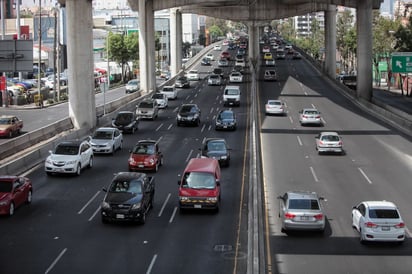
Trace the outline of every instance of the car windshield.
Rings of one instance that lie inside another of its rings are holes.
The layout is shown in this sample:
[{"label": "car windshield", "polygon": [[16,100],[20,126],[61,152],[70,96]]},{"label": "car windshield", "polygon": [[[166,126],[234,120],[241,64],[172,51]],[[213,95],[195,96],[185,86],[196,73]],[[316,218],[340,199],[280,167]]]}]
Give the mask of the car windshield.
[{"label": "car windshield", "polygon": [[152,155],[155,153],[155,145],[153,144],[139,144],[135,146],[132,152],[133,153],[137,154]]},{"label": "car windshield", "polygon": [[181,109],[181,113],[195,113],[197,112],[196,107],[192,106],[183,106]]},{"label": "car windshield", "polygon": [[207,145],[207,149],[209,152],[214,151],[226,151],[226,147],[225,143],[221,142],[208,142]]},{"label": "car windshield", "polygon": [[97,130],[93,136],[93,139],[112,139],[112,133],[111,131],[107,131],[99,130],[98,132]]},{"label": "car windshield", "polygon": [[164,95],[159,93],[157,93],[153,95],[152,98],[155,99],[163,99],[164,97]]},{"label": "car windshield", "polygon": [[314,110],[307,110],[303,112],[306,114],[318,114],[318,111]]},{"label": "car windshield", "polygon": [[139,104],[139,108],[153,108],[153,103],[151,102],[142,102]]},{"label": "car windshield", "polygon": [[369,212],[369,216],[370,218],[387,219],[398,219],[399,217],[398,211],[394,209],[370,209]]},{"label": "car windshield", "polygon": [[222,112],[219,116],[220,119],[224,120],[233,119],[233,115],[234,116],[232,112],[224,111],[226,112]]},{"label": "car windshield", "polygon": [[11,124],[11,119],[7,118],[0,118],[0,124],[6,125],[7,124]]},{"label": "car windshield", "polygon": [[12,183],[8,182],[4,182],[0,181],[0,193],[8,193],[12,191]]},{"label": "car windshield", "polygon": [[290,209],[294,209],[313,210],[318,210],[320,209],[318,201],[315,199],[290,199],[288,208]]},{"label": "car windshield", "polygon": [[201,172],[191,172],[185,174],[183,183],[183,187],[193,188],[197,188],[199,189],[203,188],[210,189],[214,189],[216,184],[214,176],[212,174]]},{"label": "car windshield", "polygon": [[334,135],[324,135],[326,136],[322,136],[321,140],[323,141],[338,142],[340,140],[338,136]]},{"label": "car windshield", "polygon": [[114,192],[116,193],[120,192],[124,192],[136,194],[141,194],[142,192],[142,188],[140,180],[133,179],[133,180],[128,181],[124,180],[114,181],[111,186],[110,191],[110,192]]},{"label": "car windshield", "polygon": [[121,123],[127,123],[131,121],[133,117],[133,114],[131,113],[121,113],[123,114],[118,114],[115,120],[116,122]]},{"label": "car windshield", "polygon": [[[182,81],[183,82],[187,80],[187,78],[185,77],[181,77],[176,80],[178,81]],[[170,87],[169,89],[171,89]],[[164,89],[165,89],[165,88],[164,87]]]},{"label": "car windshield", "polygon": [[217,75],[210,75],[210,79],[217,79],[220,77]]},{"label": "car windshield", "polygon": [[79,147],[74,145],[71,145],[61,144],[56,147],[54,154],[65,155],[77,155],[78,153]]},{"label": "car windshield", "polygon": [[132,80],[128,82],[128,85],[137,85],[138,83],[138,81],[134,80]]},{"label": "car windshield", "polygon": [[163,88],[163,91],[166,92],[172,92],[173,90],[173,88]]},{"label": "car windshield", "polygon": [[237,89],[226,89],[225,92],[226,95],[237,95],[239,94],[239,90]]}]

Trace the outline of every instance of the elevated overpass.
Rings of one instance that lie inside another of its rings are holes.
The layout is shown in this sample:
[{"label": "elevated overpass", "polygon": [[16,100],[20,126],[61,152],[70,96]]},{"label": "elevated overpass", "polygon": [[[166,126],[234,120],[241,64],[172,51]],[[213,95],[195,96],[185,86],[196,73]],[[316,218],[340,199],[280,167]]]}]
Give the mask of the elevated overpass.
[{"label": "elevated overpass", "polygon": [[[167,1],[161,0],[128,0],[132,9],[139,12],[139,39],[140,73],[141,87],[145,93],[156,89],[155,73],[155,50],[154,11],[171,8],[171,65],[172,75],[176,74],[182,69],[181,57],[182,29],[181,13],[194,13],[236,21],[242,21],[248,26],[249,40],[249,57],[252,64],[256,62],[259,55],[258,45],[259,27],[264,23],[274,19],[278,19],[320,11],[325,11],[325,63],[324,72],[329,76],[335,79],[336,59],[336,5],[356,8],[357,38],[358,74],[362,76],[357,78],[357,97],[370,102],[372,95],[372,10],[380,7],[382,0],[258,0],[221,1],[181,0]],[[68,58],[69,81],[71,84],[69,102],[69,113],[75,128],[93,128],[96,124],[96,118],[93,88],[92,1],[88,0],[58,0],[67,10]]]}]

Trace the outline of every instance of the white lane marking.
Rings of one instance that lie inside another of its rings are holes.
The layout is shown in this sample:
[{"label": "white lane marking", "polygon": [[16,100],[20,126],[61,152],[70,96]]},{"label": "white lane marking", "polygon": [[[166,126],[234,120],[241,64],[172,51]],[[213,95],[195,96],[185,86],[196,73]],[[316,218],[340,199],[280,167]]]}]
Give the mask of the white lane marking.
[{"label": "white lane marking", "polygon": [[97,191],[95,195],[84,205],[78,213],[78,214],[82,214],[82,213],[91,202],[97,197],[100,192],[101,191]]},{"label": "white lane marking", "polygon": [[67,250],[67,248],[64,248],[57,257],[47,269],[45,272],[45,274],[49,273],[57,263],[60,259],[65,253]]},{"label": "white lane marking", "polygon": [[372,184],[372,182],[368,177],[364,171],[360,168],[358,168],[358,169],[364,177],[368,182],[370,184]]},{"label": "white lane marking", "polygon": [[318,179],[313,168],[314,167],[310,167],[310,169],[315,181],[318,182]]},{"label": "white lane marking", "polygon": [[173,124],[170,124],[167,129],[170,130],[172,128]]},{"label": "white lane marking", "polygon": [[188,162],[191,157],[191,156],[193,152],[193,150],[191,150],[188,155],[185,161],[186,162]]},{"label": "white lane marking", "polygon": [[300,146],[304,145],[303,144],[299,136],[297,136],[297,139]]},{"label": "white lane marking", "polygon": [[158,217],[161,217],[162,214],[169,199],[170,199],[171,193],[168,193],[168,194],[164,202],[158,215]]},{"label": "white lane marking", "polygon": [[294,119],[290,116],[289,115],[289,119],[292,125],[294,123],[293,120]]},{"label": "white lane marking", "polygon": [[161,123],[156,129],[155,131],[159,131],[160,129],[163,125],[163,123]]},{"label": "white lane marking", "polygon": [[88,220],[89,222],[93,220],[93,219],[97,214],[101,208],[100,205],[91,216]]},{"label": "white lane marking", "polygon": [[315,105],[313,104],[311,104],[312,108],[316,109]]},{"label": "white lane marking", "polygon": [[146,272],[146,274],[150,274],[157,258],[157,254],[155,254],[152,259],[150,264]]},{"label": "white lane marking", "polygon": [[204,123],[201,130],[201,132],[203,132],[206,126]]},{"label": "white lane marking", "polygon": [[169,220],[169,223],[172,223],[176,214],[177,210],[177,207],[175,207],[171,216]]},{"label": "white lane marking", "polygon": [[208,130],[210,131],[212,129],[212,125],[209,125]]},{"label": "white lane marking", "polygon": [[308,96],[307,95],[309,94],[305,91],[304,90],[304,95]]},{"label": "white lane marking", "polygon": [[214,110],[213,106],[212,108],[211,108],[209,113],[211,114]]},{"label": "white lane marking", "polygon": [[158,140],[157,141],[158,143],[162,140],[163,136],[160,136]]},{"label": "white lane marking", "polygon": [[321,118],[322,124],[326,125],[326,122],[323,118],[322,116]]},{"label": "white lane marking", "polygon": [[190,96],[191,95],[187,95],[185,99],[186,102],[189,98]]},{"label": "white lane marking", "polygon": [[411,233],[407,227],[405,225],[405,233],[407,234],[408,238],[411,238],[412,237]]}]

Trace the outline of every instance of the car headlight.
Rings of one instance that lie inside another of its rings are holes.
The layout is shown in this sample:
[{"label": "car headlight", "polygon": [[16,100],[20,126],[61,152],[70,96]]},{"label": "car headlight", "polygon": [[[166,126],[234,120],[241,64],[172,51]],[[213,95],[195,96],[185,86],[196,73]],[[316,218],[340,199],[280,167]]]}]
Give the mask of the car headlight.
[{"label": "car headlight", "polygon": [[136,210],[141,208],[141,203],[139,202],[140,203],[133,204],[133,207],[132,205],[131,210]]},{"label": "car headlight", "polygon": [[182,118],[180,114],[177,114],[177,119],[181,119]]},{"label": "car headlight", "polygon": [[129,158],[128,162],[130,163],[128,164],[132,164],[132,165],[136,163],[133,158]]},{"label": "car headlight", "polygon": [[179,196],[179,200],[182,201],[187,201],[188,199],[188,197],[183,196]]},{"label": "car headlight", "polygon": [[228,156],[224,155],[220,157],[222,158],[220,159],[226,160],[228,158],[226,157]]},{"label": "car headlight", "polygon": [[216,197],[208,197],[207,200],[210,201],[214,201],[214,202],[218,200],[218,198]]},{"label": "car headlight", "polygon": [[104,209],[110,209],[110,204],[108,203],[103,201],[101,205],[101,208]]},{"label": "car headlight", "polygon": [[0,202],[0,206],[4,206],[7,205],[7,201],[5,200],[1,201]]},{"label": "car headlight", "polygon": [[52,162],[50,158],[47,158],[45,162],[47,164],[52,164]]},{"label": "car headlight", "polygon": [[70,160],[72,161],[67,161],[66,164],[74,164],[78,161],[74,160]]},{"label": "car headlight", "polygon": [[150,159],[149,162],[150,164],[154,164],[155,163],[154,159]]}]

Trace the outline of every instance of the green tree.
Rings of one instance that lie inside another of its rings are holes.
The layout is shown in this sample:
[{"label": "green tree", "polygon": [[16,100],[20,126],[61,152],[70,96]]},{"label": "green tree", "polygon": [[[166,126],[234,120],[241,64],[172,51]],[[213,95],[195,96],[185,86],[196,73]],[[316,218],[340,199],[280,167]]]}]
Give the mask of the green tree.
[{"label": "green tree", "polygon": [[110,32],[108,36],[109,42],[109,50],[108,48],[109,56],[109,60],[112,60],[118,63],[122,70],[121,75],[122,82],[126,82],[126,76],[130,72],[130,68],[128,62],[130,61],[137,60],[139,55],[138,50],[138,34],[132,34],[127,36],[123,34]]},{"label": "green tree", "polygon": [[336,32],[337,36],[336,45],[338,52],[340,53],[342,66],[345,71],[349,71],[354,62],[356,54],[356,30],[354,24],[354,16],[349,10],[345,10],[345,11],[337,15]]},{"label": "green tree", "polygon": [[224,36],[224,34],[222,30],[219,26],[215,25],[213,25],[209,27],[209,33],[212,44],[217,38],[217,37]]},{"label": "green tree", "polygon": [[403,26],[399,24],[399,28],[397,30],[394,34],[395,40],[396,38],[395,48],[397,51],[404,52],[411,52],[412,50],[412,17],[409,17],[408,25],[404,26]]}]

